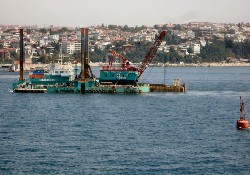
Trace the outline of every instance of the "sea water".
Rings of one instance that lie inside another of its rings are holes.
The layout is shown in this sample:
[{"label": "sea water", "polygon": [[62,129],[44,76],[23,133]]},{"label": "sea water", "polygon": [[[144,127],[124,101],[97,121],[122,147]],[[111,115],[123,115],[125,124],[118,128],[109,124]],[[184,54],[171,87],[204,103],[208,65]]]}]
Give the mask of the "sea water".
[{"label": "sea water", "polygon": [[[236,130],[236,121],[239,117],[239,111],[240,95],[246,102],[246,113],[249,117],[250,107],[250,67],[183,67],[153,68],[149,67],[141,78],[141,82],[172,84],[173,79],[178,78],[181,82],[186,84],[188,89],[186,93],[169,93],[125,94],[24,94],[11,92],[12,83],[16,82],[18,78],[18,73],[0,72],[0,174],[100,174],[104,175],[119,174],[157,175],[162,174],[250,174],[250,130]],[[99,77],[99,68],[95,68],[94,73]]]}]

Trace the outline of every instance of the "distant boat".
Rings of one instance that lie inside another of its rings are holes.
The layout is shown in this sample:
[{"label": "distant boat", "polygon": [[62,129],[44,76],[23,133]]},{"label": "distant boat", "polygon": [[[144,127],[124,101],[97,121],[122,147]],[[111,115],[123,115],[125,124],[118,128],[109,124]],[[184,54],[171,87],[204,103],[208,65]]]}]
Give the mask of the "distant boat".
[{"label": "distant boat", "polygon": [[249,123],[246,118],[246,116],[244,112],[245,104],[242,98],[241,97],[240,95],[240,118],[241,119],[237,120],[236,125],[237,129],[248,129],[249,127]]}]

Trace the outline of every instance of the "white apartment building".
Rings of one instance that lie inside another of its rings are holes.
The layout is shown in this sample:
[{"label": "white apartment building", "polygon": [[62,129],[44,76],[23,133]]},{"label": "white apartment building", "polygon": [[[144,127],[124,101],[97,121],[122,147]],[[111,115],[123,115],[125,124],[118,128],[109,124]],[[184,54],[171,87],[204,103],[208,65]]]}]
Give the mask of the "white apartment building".
[{"label": "white apartment building", "polygon": [[192,44],[191,47],[193,49],[193,53],[196,54],[200,54],[200,44]]},{"label": "white apartment building", "polygon": [[56,42],[60,41],[59,40],[59,35],[50,35],[50,38]]},{"label": "white apartment building", "polygon": [[62,53],[73,54],[77,51],[79,51],[80,53],[81,49],[81,41],[77,40],[73,41],[63,41],[62,44]]},{"label": "white apartment building", "polygon": [[43,38],[39,40],[40,46],[41,47],[45,46],[45,47],[49,45],[51,42],[52,44],[52,40],[51,39],[47,37],[43,37]]}]

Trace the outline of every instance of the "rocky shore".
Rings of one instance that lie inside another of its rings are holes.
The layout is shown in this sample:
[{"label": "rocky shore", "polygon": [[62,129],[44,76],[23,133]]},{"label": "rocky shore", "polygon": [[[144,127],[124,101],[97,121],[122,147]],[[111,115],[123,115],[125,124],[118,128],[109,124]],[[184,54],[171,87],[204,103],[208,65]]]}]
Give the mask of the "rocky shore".
[{"label": "rocky shore", "polygon": [[[233,66],[241,67],[250,66],[250,63],[239,62],[237,63],[224,63],[220,62],[222,63],[168,63],[164,64],[162,63],[154,64],[150,64],[150,66],[159,67],[165,67],[163,66],[170,67],[235,67]],[[102,66],[108,63],[90,63],[90,66],[96,67],[95,66],[99,67],[97,66]],[[135,63],[133,64],[138,66],[141,64],[137,63]],[[117,65],[119,65],[118,63]]]},{"label": "rocky shore", "polygon": [[[238,63],[178,63],[178,64],[170,63],[162,64],[164,63],[153,64],[148,65],[151,67],[188,67],[245,67],[250,66],[250,63],[246,63],[240,62]],[[27,71],[28,71],[35,68],[36,67],[41,67],[45,68],[49,66],[48,64],[30,64],[28,65],[24,64],[24,70]],[[93,67],[102,67],[103,65],[107,65],[107,63],[95,62],[97,63],[90,63],[90,66]],[[15,65],[16,69],[12,70],[13,71],[19,71],[19,65]],[[132,65],[136,65],[138,68],[140,65],[140,63],[135,63]],[[6,70],[8,69],[1,66],[0,67],[2,70],[4,69]],[[116,66],[118,67],[121,65],[118,63],[116,63]],[[69,64],[67,65],[74,66],[73,64]],[[8,67],[13,67],[13,64],[12,66],[8,65],[10,66]],[[78,65],[79,66],[80,66],[79,62]]]},{"label": "rocky shore", "polygon": [[[250,66],[250,63],[191,63],[175,64],[167,64],[169,63],[165,64],[166,67],[241,67]],[[164,64],[162,65],[164,66]]]}]

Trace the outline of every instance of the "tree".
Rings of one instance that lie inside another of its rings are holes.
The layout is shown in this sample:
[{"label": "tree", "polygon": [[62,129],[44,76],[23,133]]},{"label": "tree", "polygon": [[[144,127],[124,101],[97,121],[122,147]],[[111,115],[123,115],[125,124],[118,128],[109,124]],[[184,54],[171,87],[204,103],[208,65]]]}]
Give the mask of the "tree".
[{"label": "tree", "polygon": [[37,62],[46,63],[47,63],[48,56],[46,54],[42,54],[37,60]]},{"label": "tree", "polygon": [[182,25],[178,24],[174,26],[173,29],[174,30],[182,30],[182,28],[183,30]]},{"label": "tree", "polygon": [[189,55],[194,52],[192,48],[190,46],[187,50],[187,51],[189,54]]},{"label": "tree", "polygon": [[180,44],[184,42],[184,40],[180,38],[181,37],[174,35],[169,29],[167,32],[167,35],[166,35],[164,40],[168,43],[166,44],[172,44],[176,45]]},{"label": "tree", "polygon": [[227,48],[231,48],[232,50],[233,44],[233,40],[229,39],[225,39],[225,47]]},{"label": "tree", "polygon": [[129,29],[128,25],[123,25],[125,26],[121,29],[124,31],[128,31],[126,32],[130,31],[130,27]]},{"label": "tree", "polygon": [[94,52],[90,52],[89,55],[90,53],[89,57],[92,59],[89,59],[93,62],[105,62],[106,60],[107,51],[99,49],[96,45],[94,48]]},{"label": "tree", "polygon": [[49,31],[46,30],[48,29],[42,28],[38,31],[41,33],[45,34]]},{"label": "tree", "polygon": [[15,60],[19,59],[18,58],[18,55],[16,51],[12,50],[14,51],[10,51],[10,57],[14,59]]},{"label": "tree", "polygon": [[200,56],[201,56],[203,61],[208,62],[220,62],[225,60],[227,55],[226,54],[226,50],[224,42],[214,41],[216,42],[210,43],[212,44],[207,44],[205,47],[201,49],[201,53]]},{"label": "tree", "polygon": [[69,31],[68,28],[64,27],[63,27],[57,31],[61,34]]},{"label": "tree", "polygon": [[108,25],[108,29],[112,30],[117,29],[117,25]]}]

